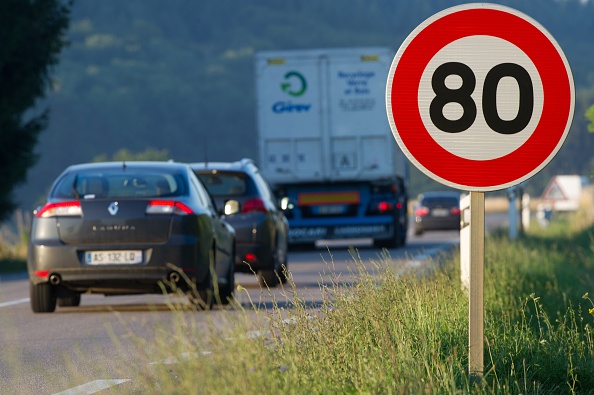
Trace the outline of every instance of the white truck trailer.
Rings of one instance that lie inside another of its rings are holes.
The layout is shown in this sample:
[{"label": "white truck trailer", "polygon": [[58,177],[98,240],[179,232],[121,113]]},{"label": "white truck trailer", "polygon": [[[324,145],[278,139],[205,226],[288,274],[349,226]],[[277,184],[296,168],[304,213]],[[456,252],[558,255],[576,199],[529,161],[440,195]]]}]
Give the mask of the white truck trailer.
[{"label": "white truck trailer", "polygon": [[377,246],[394,247],[405,244],[408,224],[407,207],[408,162],[396,143],[390,129],[386,114],[385,89],[388,72],[395,52],[389,48],[377,47],[279,51],[263,51],[255,54],[255,66],[259,155],[259,167],[279,198],[285,198],[285,211],[290,227],[289,244],[310,244],[321,239],[372,238]]}]

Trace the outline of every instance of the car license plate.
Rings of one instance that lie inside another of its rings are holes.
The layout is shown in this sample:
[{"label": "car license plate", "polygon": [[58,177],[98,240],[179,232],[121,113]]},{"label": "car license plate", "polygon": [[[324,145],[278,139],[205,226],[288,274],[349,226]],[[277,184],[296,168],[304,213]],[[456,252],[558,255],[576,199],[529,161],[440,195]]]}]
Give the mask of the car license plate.
[{"label": "car license plate", "polygon": [[345,205],[325,205],[323,206],[319,206],[317,209],[318,214],[321,215],[333,215],[340,214],[344,213],[345,209]]},{"label": "car license plate", "polygon": [[449,210],[441,208],[436,208],[431,211],[431,215],[433,216],[437,216],[442,217],[446,216],[449,214]]},{"label": "car license plate", "polygon": [[112,251],[87,251],[85,254],[85,260],[86,264],[94,265],[111,264],[137,264],[142,262],[142,250],[114,250]]}]

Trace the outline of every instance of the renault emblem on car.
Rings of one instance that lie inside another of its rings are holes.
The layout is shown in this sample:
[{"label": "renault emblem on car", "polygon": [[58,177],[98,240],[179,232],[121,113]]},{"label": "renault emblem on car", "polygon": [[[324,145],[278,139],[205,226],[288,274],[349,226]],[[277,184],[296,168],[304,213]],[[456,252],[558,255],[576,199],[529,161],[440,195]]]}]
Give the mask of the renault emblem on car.
[{"label": "renault emblem on car", "polygon": [[118,202],[117,201],[109,204],[108,209],[109,213],[112,215],[116,215],[119,210]]}]

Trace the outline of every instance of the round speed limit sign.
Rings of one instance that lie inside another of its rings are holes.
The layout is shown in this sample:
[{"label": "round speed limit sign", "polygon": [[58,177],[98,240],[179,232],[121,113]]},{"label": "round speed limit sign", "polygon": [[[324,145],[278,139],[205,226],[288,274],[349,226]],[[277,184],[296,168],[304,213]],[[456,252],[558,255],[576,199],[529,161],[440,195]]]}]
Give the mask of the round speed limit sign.
[{"label": "round speed limit sign", "polygon": [[535,21],[514,9],[498,5],[478,3],[453,7],[436,14],[417,27],[406,39],[396,54],[391,66],[386,89],[387,116],[395,139],[410,161],[431,178],[448,186],[469,191],[490,191],[509,187],[528,179],[546,166],[562,146],[571,125],[575,104],[573,79],[567,59],[553,37]]}]

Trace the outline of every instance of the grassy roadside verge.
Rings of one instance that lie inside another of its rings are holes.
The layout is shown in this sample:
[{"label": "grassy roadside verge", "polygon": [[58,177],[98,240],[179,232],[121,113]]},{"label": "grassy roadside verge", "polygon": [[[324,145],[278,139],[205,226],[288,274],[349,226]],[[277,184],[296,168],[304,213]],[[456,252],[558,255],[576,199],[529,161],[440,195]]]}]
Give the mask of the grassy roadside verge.
[{"label": "grassy roadside verge", "polygon": [[468,297],[460,287],[459,253],[434,262],[436,269],[424,277],[414,273],[400,273],[398,263],[387,258],[376,263],[382,273],[381,282],[361,271],[358,283],[343,286],[336,276],[323,304],[315,307],[286,290],[292,307],[256,311],[260,319],[256,321],[238,306],[227,315],[233,329],[223,331],[215,324],[209,332],[197,332],[186,312],[174,310],[172,319],[179,323],[176,333],[166,332],[153,340],[137,339],[138,354],[150,362],[178,356],[178,364],[156,364],[138,371],[140,380],[135,380],[135,391],[154,389],[154,393],[181,393],[228,394],[246,393],[285,394],[594,394],[594,227],[582,217],[560,219],[545,230],[538,230],[511,244],[502,234],[486,239],[485,266],[485,374],[481,385],[470,386],[467,378],[468,352]]}]

